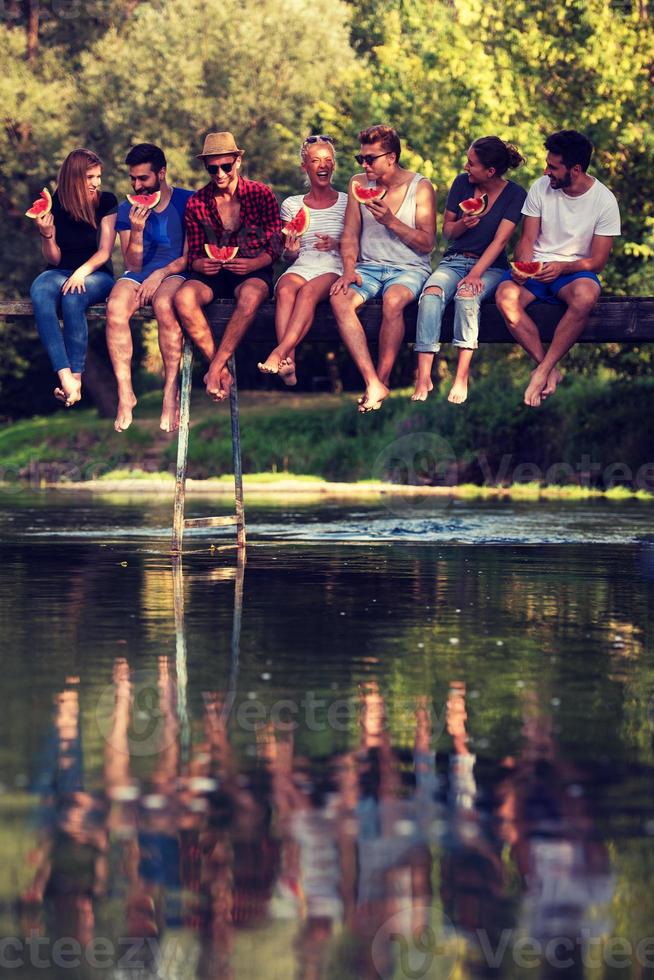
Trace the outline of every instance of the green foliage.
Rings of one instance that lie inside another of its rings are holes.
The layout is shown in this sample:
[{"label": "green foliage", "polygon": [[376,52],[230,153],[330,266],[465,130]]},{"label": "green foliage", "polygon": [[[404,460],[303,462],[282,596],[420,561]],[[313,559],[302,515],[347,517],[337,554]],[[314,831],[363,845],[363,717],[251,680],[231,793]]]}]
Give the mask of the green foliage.
[{"label": "green foliage", "polygon": [[[4,122],[0,135],[0,237],[3,241],[0,296],[24,295],[41,262],[33,227],[22,214],[44,184],[53,185],[61,159],[76,145],[90,145],[106,160],[105,186],[120,194],[126,187],[123,158],[134,141],[152,140],[165,146],[173,181],[195,187],[203,180],[195,155],[208,129],[232,129],[245,149],[248,174],[271,182],[281,196],[301,187],[297,146],[310,127],[339,137],[339,186],[344,187],[352,170],[358,130],[374,122],[389,121],[402,134],[405,163],[429,176],[438,187],[439,208],[473,138],[495,133],[518,144],[527,161],[513,176],[526,185],[542,172],[544,135],[569,126],[585,131],[597,145],[592,171],[618,194],[624,229],[603,278],[611,293],[648,295],[654,292],[654,222],[652,148],[654,35],[646,5],[596,0],[564,0],[553,6],[530,0],[505,0],[491,7],[474,0],[337,0],[326,11],[307,0],[261,0],[53,0],[40,8],[39,46],[28,61],[25,5],[12,4],[0,26],[0,93]],[[628,376],[650,371],[645,352],[604,350],[580,354],[579,364],[594,369],[603,363]],[[11,330],[1,334],[5,366],[0,382],[0,412],[12,410],[4,395],[12,363],[20,370],[26,355]]]}]

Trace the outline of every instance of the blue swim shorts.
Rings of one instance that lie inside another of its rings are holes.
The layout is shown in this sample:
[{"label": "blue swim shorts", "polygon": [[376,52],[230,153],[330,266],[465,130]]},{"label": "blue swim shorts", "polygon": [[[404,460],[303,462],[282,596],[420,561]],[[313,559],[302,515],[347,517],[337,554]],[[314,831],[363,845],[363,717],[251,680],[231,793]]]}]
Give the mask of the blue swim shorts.
[{"label": "blue swim shorts", "polygon": [[[547,283],[531,278],[527,279],[522,284],[538,301],[563,305],[563,301],[557,298],[558,292],[568,284],[578,279],[583,278],[592,279],[601,290],[600,281],[595,273],[587,271],[582,271],[560,276]],[[511,272],[507,271],[500,282],[513,281]]]},{"label": "blue swim shorts", "polygon": [[418,297],[429,274],[429,270],[425,271],[419,268],[402,268],[374,263],[357,263],[356,272],[361,276],[362,285],[351,284],[350,288],[360,294],[366,302],[380,293],[384,294],[391,286],[400,285],[407,287],[412,293],[414,298]]}]

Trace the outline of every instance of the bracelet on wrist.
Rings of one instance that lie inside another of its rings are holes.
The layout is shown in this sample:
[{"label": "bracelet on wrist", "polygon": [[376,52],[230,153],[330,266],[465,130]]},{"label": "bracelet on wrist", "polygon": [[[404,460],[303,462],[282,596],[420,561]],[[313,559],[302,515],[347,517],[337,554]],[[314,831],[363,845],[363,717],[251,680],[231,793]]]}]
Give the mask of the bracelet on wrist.
[{"label": "bracelet on wrist", "polygon": [[43,235],[43,234],[39,232],[41,238],[48,240],[54,238],[54,235]]}]

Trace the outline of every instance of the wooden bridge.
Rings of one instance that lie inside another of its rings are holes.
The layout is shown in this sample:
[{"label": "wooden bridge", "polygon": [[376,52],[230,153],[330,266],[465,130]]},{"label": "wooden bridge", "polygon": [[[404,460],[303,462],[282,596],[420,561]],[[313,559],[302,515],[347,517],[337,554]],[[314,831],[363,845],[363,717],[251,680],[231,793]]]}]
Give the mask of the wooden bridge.
[{"label": "wooden bridge", "polygon": [[[186,339],[182,357],[180,415],[171,553],[178,555],[182,553],[184,528],[197,527],[236,526],[237,548],[245,548],[245,519],[244,514],[237,386],[235,366],[232,359],[230,368],[235,380],[230,396],[233,463],[235,483],[235,514],[228,517],[184,518],[193,349],[190,342]],[[654,342],[654,297],[601,297],[579,342],[633,344]],[[493,302],[481,304],[480,343],[510,343],[514,342]],[[275,341],[274,318],[274,304],[268,301],[261,308],[247,336],[248,341],[273,346]],[[565,308],[557,304],[535,303],[529,307],[529,312],[539,326],[543,340],[550,341]],[[319,306],[309,338],[310,342],[339,341],[337,328],[328,303]],[[207,316],[216,336],[221,336],[233,309],[233,300],[218,300],[206,308]],[[372,300],[359,313],[368,339],[374,343],[377,337],[381,320],[381,302]],[[0,318],[31,318],[33,314],[31,302],[23,300],[0,300]],[[405,312],[406,342],[414,342],[417,308],[414,302]],[[453,306],[449,304],[443,323],[442,340],[446,343],[452,339]],[[89,307],[88,318],[105,318],[105,305]],[[138,322],[152,317],[145,307],[133,319]]]}]

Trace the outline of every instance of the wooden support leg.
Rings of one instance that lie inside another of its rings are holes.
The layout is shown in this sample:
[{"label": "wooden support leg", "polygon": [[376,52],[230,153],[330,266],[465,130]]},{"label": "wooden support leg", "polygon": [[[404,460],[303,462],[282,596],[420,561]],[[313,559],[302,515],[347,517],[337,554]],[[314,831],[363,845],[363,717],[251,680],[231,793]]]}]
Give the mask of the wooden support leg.
[{"label": "wooden support leg", "polygon": [[184,342],[181,371],[180,414],[178,437],[177,463],[173,521],[172,545],[171,549],[173,554],[181,554],[183,542],[185,497],[190,409],[190,398],[192,382],[192,372],[193,350],[191,343],[187,337]]},{"label": "wooden support leg", "polygon": [[237,529],[237,545],[238,549],[244,549],[246,544],[244,504],[239,419],[237,382],[234,358],[232,356],[228,363],[228,369],[234,380],[230,391],[230,406],[232,441],[232,453],[235,488],[235,510]]}]

